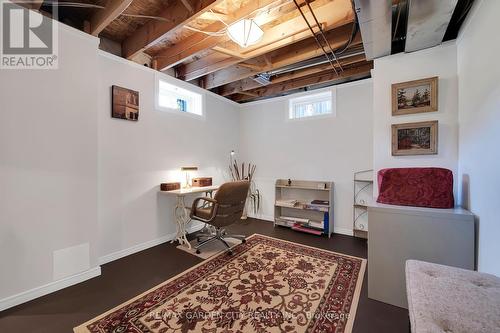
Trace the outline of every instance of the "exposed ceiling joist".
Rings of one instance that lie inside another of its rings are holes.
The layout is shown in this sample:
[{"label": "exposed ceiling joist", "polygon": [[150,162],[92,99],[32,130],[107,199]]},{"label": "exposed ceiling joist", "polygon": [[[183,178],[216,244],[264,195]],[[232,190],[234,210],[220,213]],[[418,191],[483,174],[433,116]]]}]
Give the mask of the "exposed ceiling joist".
[{"label": "exposed ceiling joist", "polygon": [[90,33],[95,36],[98,36],[100,32],[104,30],[107,26],[121,14],[126,10],[133,0],[109,0],[107,4],[105,9],[97,10],[95,14],[90,18]]},{"label": "exposed ceiling joist", "polygon": [[190,0],[181,0],[182,3],[189,12],[192,13],[194,12],[194,8],[191,5],[189,1]]},{"label": "exposed ceiling joist", "polygon": [[281,83],[268,85],[268,86],[245,92],[244,93],[246,94],[237,96],[233,100],[238,102],[255,98],[253,96],[249,96],[249,94],[255,94],[259,97],[272,96],[288,91],[324,83],[339,81],[349,77],[364,74],[369,75],[373,66],[373,62],[365,62],[363,65],[347,68],[341,73],[337,75],[334,71],[330,71],[320,75],[313,75],[292,80]]},{"label": "exposed ceiling joist", "polygon": [[[278,75],[271,80],[271,84],[281,83],[290,80],[302,77],[325,72],[331,70],[331,65],[327,63],[322,64],[303,69],[292,71]],[[242,93],[246,91],[262,87],[263,86],[251,78],[247,78],[242,80],[228,84],[219,88],[218,93],[223,96],[227,96],[238,93]],[[346,66],[365,61],[365,55],[357,55],[340,60],[341,66]]]},{"label": "exposed ceiling joist", "polygon": [[[322,55],[323,52],[314,39],[310,38],[299,43],[293,44],[277,50],[270,54],[272,61],[272,65],[267,65],[265,60],[262,56],[251,60],[254,65],[262,65],[262,70],[254,70],[237,65],[226,68],[210,74],[204,77],[202,86],[207,89],[211,89],[220,86],[249,77],[267,71],[277,69],[295,63]],[[351,24],[332,30],[325,34],[331,46],[334,50],[343,47],[349,40],[352,30]],[[353,40],[351,45],[357,45],[361,43],[361,39],[359,33]]]},{"label": "exposed ceiling joist", "polygon": [[[181,66],[177,70],[178,76],[186,81],[190,81],[200,77],[236,64],[246,59],[251,59],[305,39],[311,37],[311,32],[301,16],[296,17],[268,29],[260,42],[245,49],[243,49],[234,43],[227,43],[226,48],[233,51],[238,52],[244,57],[243,59],[230,57],[221,61],[213,62],[213,57],[208,56],[194,62]],[[315,14],[323,29],[325,31],[350,23],[354,21],[354,15],[351,4],[349,0],[335,0],[320,6],[313,6]],[[313,20],[311,12],[306,12],[305,15],[309,22]]]},{"label": "exposed ceiling joist", "polygon": [[179,1],[175,1],[162,12],[159,16],[167,20],[166,21],[150,20],[132,35],[123,41],[122,46],[124,57],[129,58],[138,53],[166,39],[186,24],[195,19],[218,4],[225,0],[197,0],[192,3],[194,11],[190,12],[183,3]]},{"label": "exposed ceiling joist", "polygon": [[[202,51],[212,48],[228,40],[228,36],[210,36],[204,33],[199,32],[188,36],[190,37],[154,55],[160,70],[165,70],[181,63],[189,59]],[[209,32],[216,32],[220,31],[226,27],[224,23],[230,24],[242,18],[247,17],[262,11],[267,11],[274,7],[288,2],[288,0],[259,0],[255,1],[251,1],[248,5],[241,8],[232,14],[230,18],[223,23],[219,21],[212,23],[203,30]]]}]

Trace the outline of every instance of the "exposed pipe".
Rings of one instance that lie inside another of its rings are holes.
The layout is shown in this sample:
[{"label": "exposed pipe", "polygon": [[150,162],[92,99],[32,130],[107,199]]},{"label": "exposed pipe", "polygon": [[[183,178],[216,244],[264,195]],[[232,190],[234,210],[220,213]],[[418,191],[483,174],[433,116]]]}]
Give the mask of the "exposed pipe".
[{"label": "exposed pipe", "polygon": [[[290,72],[315,66],[327,63],[329,61],[324,59],[324,56],[315,58],[284,67],[271,71],[267,72],[268,74],[273,75],[278,75]],[[344,54],[338,57],[339,60],[359,55],[365,54],[364,50],[361,48],[354,49],[350,52]]]},{"label": "exposed pipe", "polygon": [[298,0],[294,0],[294,3],[299,11],[304,20],[309,28],[309,29],[313,35],[313,37],[322,50],[335,73],[338,75],[338,72],[329,56],[324,47],[320,42],[317,37],[315,33],[304,14],[302,10],[297,1]]},{"label": "exposed pipe", "polygon": [[305,1],[320,31],[320,35],[322,36],[324,41],[328,47],[335,61],[339,67],[341,72],[343,72],[343,69],[335,54],[335,53],[332,48],[324,33],[322,26],[319,22],[311,6],[310,5],[308,0]]}]

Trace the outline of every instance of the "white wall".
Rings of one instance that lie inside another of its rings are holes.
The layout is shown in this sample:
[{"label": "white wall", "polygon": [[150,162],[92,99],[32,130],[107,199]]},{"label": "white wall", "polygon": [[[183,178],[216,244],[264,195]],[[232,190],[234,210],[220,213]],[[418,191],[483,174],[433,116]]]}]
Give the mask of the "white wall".
[{"label": "white wall", "polygon": [[500,250],[500,242],[497,237],[500,233],[500,225],[497,208],[500,201],[500,179],[499,175],[500,165],[500,150],[498,146],[500,139],[500,67],[496,58],[500,52],[498,41],[500,2],[492,0],[477,1],[458,39],[459,112],[459,132],[460,136],[459,147],[459,178],[463,180],[463,186],[461,194],[462,203],[476,215],[479,223],[478,270],[500,275],[500,261],[498,257]]},{"label": "white wall", "polygon": [[[180,171],[180,166],[199,166],[198,176],[212,176],[216,184],[228,179],[225,174],[229,164],[229,154],[232,149],[238,150],[238,129],[239,123],[238,106],[200,89],[196,90],[205,95],[205,105],[206,117],[202,119],[180,113],[155,110],[155,78],[160,76],[164,79],[191,89],[195,88],[170,77],[100,51],[98,62],[98,70],[101,76],[99,106],[99,217],[100,257],[107,257],[134,246],[161,238],[176,231],[172,211],[176,200],[158,192],[160,182],[182,181],[185,177]],[[111,85],[117,85],[139,91],[140,114],[138,122],[110,118],[111,92]]]},{"label": "white wall", "polygon": [[251,162],[257,165],[256,174],[256,186],[262,191],[263,201],[262,210],[259,216],[268,219],[273,219],[274,211],[274,185],[277,178],[328,181],[335,181],[334,202],[334,222],[335,232],[352,233],[352,211],[353,197],[352,180],[354,171],[370,169],[372,165],[372,80],[366,80],[337,87],[337,117],[298,120],[292,121],[288,120],[288,98],[276,98],[243,106],[240,119],[241,143],[241,156],[236,156],[239,161]]},{"label": "white wall", "polygon": [[0,276],[0,299],[50,283],[60,278],[87,270],[97,265],[97,115],[96,85],[98,40],[61,24],[59,28],[59,70],[0,70],[0,81],[0,261],[2,265]]},{"label": "white wall", "polygon": [[[448,168],[453,171],[455,182],[454,194],[456,199],[457,194],[458,142],[458,89],[456,51],[456,44],[452,42],[436,47],[411,53],[402,53],[381,58],[374,60],[373,81],[373,148],[374,154],[373,164],[375,173],[382,168],[393,167],[419,167],[428,166]],[[392,117],[391,98],[391,84],[434,76],[439,76],[438,91],[438,111],[436,112],[397,116]],[[391,124],[425,121],[434,120],[439,120],[438,155],[407,156],[392,156],[391,149]],[[374,196],[378,196],[378,188],[377,183],[374,187]]]},{"label": "white wall", "polygon": [[[98,50],[98,39],[59,23],[59,70],[2,70],[0,74],[0,226],[0,310],[29,300],[100,274],[99,264],[166,240],[175,232],[172,210],[174,201],[158,193],[160,182],[181,180],[180,166],[195,165],[201,169],[194,176],[212,176],[217,184],[229,178],[224,173],[228,167],[230,150],[238,150],[239,108],[236,104],[189,85],[205,95],[206,116],[200,120],[177,113],[157,111],[154,106],[156,74],[181,86],[185,83]],[[111,118],[111,88],[113,84],[140,91],[140,115],[138,123]]]}]

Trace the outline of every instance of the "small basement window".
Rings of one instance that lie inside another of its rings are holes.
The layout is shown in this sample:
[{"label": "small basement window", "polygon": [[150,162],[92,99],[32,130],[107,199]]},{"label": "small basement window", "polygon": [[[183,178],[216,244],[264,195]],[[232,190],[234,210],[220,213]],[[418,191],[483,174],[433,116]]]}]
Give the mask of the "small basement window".
[{"label": "small basement window", "polygon": [[335,89],[315,94],[292,98],[289,101],[289,119],[299,119],[318,116],[325,115],[331,115],[335,113],[333,101],[335,97]]},{"label": "small basement window", "polygon": [[203,96],[199,94],[186,89],[181,88],[162,80],[158,80],[158,92],[157,101],[159,109],[164,109],[175,110],[201,116],[203,115]]}]

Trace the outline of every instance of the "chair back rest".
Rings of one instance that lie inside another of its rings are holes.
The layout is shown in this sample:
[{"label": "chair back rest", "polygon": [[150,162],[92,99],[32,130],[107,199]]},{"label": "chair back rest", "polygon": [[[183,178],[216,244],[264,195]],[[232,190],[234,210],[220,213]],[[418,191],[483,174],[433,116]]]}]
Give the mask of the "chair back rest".
[{"label": "chair back rest", "polygon": [[212,224],[220,227],[232,224],[241,219],[247,197],[250,184],[248,181],[235,181],[233,182],[224,183],[217,191],[214,198],[217,202],[218,206],[216,217],[211,223]]}]

